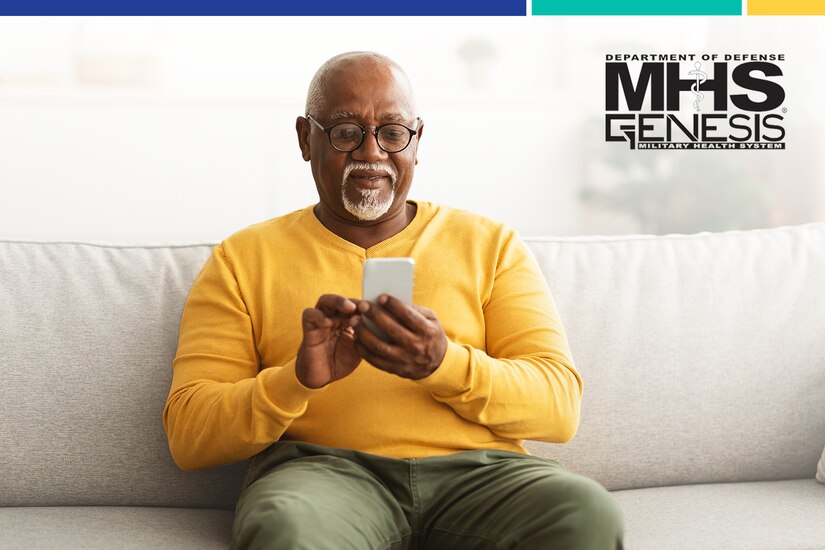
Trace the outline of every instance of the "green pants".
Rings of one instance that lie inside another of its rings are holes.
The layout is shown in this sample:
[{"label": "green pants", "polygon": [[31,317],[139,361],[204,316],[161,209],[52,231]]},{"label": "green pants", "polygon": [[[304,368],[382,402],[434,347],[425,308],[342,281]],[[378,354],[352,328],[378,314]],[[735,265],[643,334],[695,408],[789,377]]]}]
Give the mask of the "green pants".
[{"label": "green pants", "polygon": [[287,441],[276,443],[251,459],[245,476],[233,527],[233,549],[325,550],[416,549],[478,549],[611,550],[623,548],[623,513],[614,498],[596,481],[570,472],[556,461],[504,451],[469,451],[447,456],[418,459],[394,459],[355,451]]}]

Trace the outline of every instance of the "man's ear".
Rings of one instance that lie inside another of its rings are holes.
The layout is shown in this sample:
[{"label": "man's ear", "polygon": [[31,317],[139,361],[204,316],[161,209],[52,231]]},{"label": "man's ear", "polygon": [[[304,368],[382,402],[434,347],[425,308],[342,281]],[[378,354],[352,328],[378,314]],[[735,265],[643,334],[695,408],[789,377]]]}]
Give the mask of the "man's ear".
[{"label": "man's ear", "polygon": [[418,146],[420,143],[421,138],[423,134],[424,121],[422,119],[419,123],[419,126],[417,130],[417,140],[415,152],[415,165],[419,164],[418,163]]},{"label": "man's ear", "polygon": [[310,123],[305,117],[299,116],[296,120],[296,131],[300,149],[301,149],[302,157],[305,161],[309,161],[311,158],[311,150],[309,141],[311,128]]}]

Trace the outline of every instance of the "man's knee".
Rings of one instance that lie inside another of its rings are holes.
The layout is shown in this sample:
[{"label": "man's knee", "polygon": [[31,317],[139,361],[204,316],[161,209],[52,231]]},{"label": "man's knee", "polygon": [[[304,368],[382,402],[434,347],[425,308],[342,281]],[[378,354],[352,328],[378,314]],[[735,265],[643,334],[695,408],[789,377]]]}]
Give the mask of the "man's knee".
[{"label": "man's knee", "polygon": [[399,505],[385,488],[345,462],[333,457],[323,460],[308,460],[292,463],[289,468],[276,469],[252,483],[242,494],[238,502],[233,529],[233,549],[339,550],[389,547],[404,538],[409,530],[404,528],[406,519]]},{"label": "man's knee", "polygon": [[317,509],[302,499],[293,495],[281,495],[255,499],[253,495],[249,494],[239,503],[233,527],[233,549],[243,550],[272,549],[335,548],[333,541],[329,541],[329,546],[323,546],[323,519],[318,516]]},{"label": "man's knee", "polygon": [[518,542],[515,546],[522,549],[599,550],[619,550],[623,547],[624,520],[623,513],[617,501],[606,489],[593,479],[564,470],[556,470],[550,474],[543,472],[530,483],[528,489],[519,494],[520,521],[513,522],[518,526],[511,532],[512,540]]},{"label": "man's knee", "polygon": [[576,476],[579,481],[574,492],[584,515],[590,518],[595,518],[597,524],[616,530],[623,530],[624,520],[624,514],[617,500],[601,485],[592,479],[582,476]]},{"label": "man's knee", "polygon": [[569,535],[570,544],[566,546],[572,548],[605,549],[622,549],[624,532],[624,514],[616,499],[599,483],[587,477],[570,473],[554,489],[560,492],[561,500],[557,497],[552,499],[557,506],[561,504],[560,510],[565,510],[564,517],[560,517],[558,510],[550,511],[556,520],[561,522]]}]

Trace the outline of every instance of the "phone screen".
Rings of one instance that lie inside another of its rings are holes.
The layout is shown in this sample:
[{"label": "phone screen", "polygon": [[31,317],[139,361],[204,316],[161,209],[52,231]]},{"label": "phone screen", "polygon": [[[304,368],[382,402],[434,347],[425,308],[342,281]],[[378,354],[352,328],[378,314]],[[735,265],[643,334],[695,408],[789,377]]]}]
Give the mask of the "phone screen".
[{"label": "phone screen", "polygon": [[[362,298],[375,303],[381,294],[388,294],[393,296],[408,305],[412,305],[414,264],[414,259],[407,257],[397,258],[372,258],[365,260],[363,265]],[[380,329],[367,319],[363,318],[368,327],[380,337],[386,341],[390,341],[389,337]]]}]

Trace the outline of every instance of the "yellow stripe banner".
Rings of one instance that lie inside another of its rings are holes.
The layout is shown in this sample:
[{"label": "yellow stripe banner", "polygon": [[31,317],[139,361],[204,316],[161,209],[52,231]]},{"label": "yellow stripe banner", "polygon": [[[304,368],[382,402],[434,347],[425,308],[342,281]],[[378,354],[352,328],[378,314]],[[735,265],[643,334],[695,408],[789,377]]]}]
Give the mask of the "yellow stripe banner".
[{"label": "yellow stripe banner", "polygon": [[747,15],[825,15],[825,0],[748,0],[747,5]]}]

